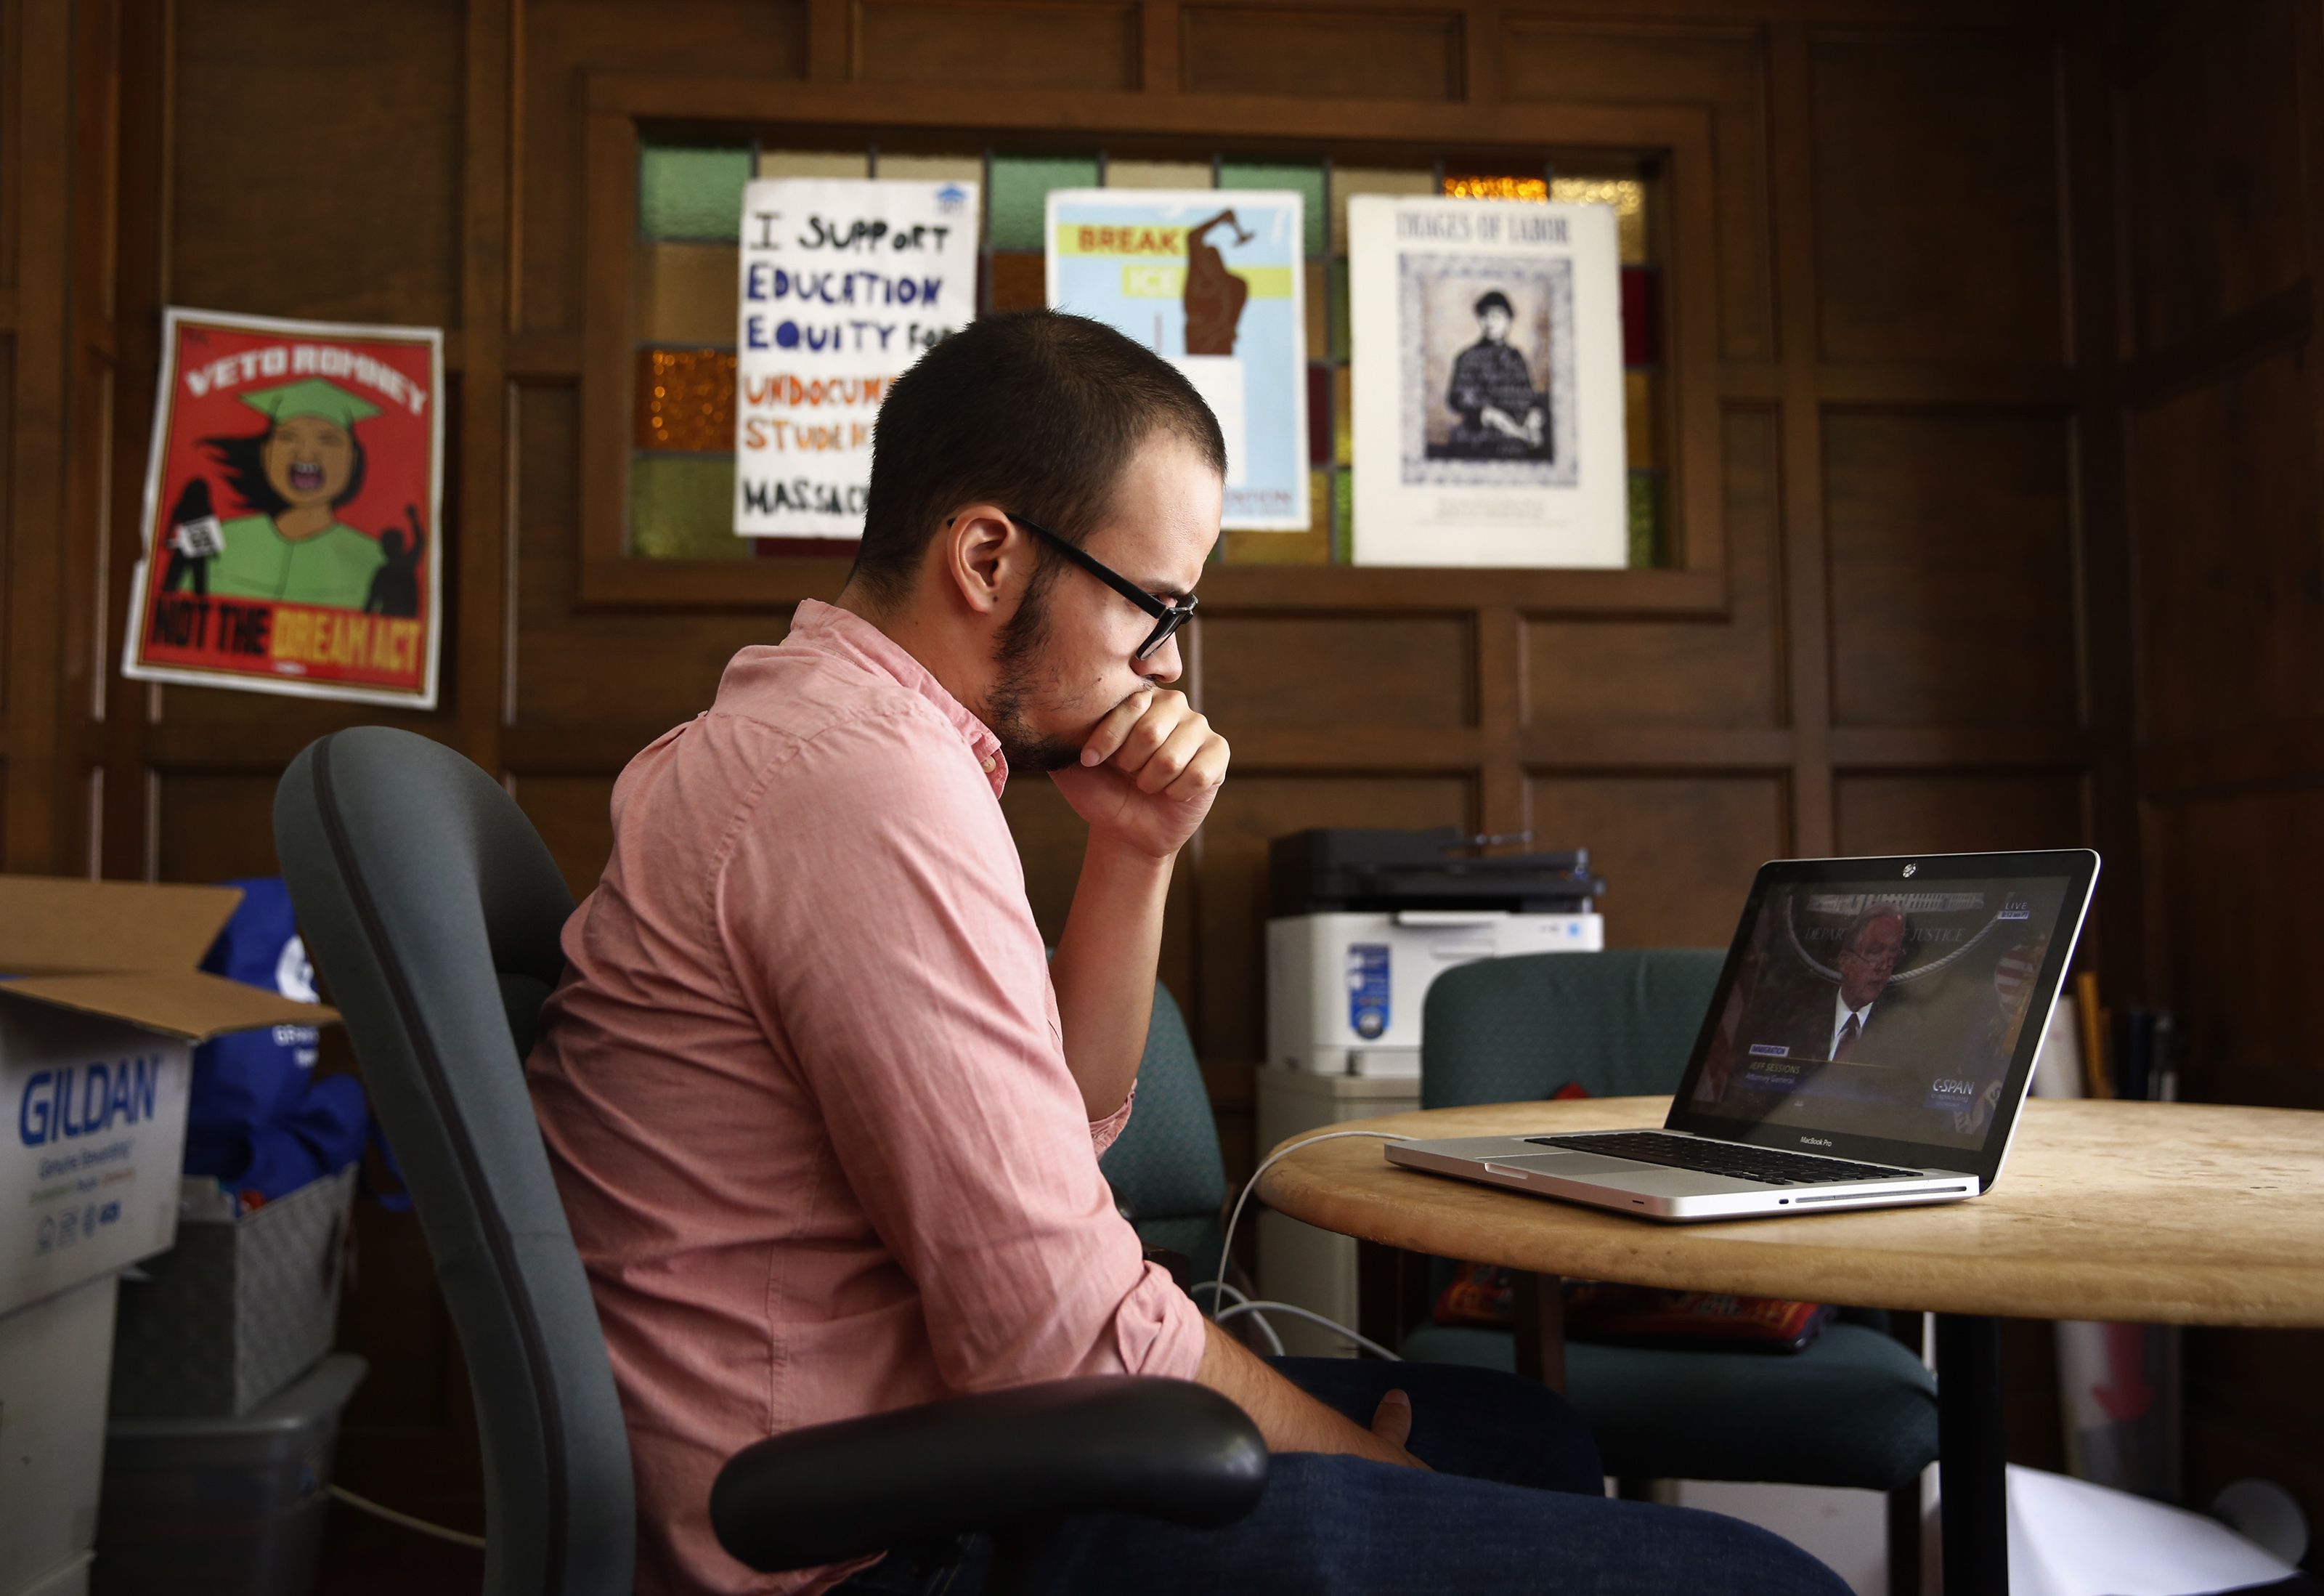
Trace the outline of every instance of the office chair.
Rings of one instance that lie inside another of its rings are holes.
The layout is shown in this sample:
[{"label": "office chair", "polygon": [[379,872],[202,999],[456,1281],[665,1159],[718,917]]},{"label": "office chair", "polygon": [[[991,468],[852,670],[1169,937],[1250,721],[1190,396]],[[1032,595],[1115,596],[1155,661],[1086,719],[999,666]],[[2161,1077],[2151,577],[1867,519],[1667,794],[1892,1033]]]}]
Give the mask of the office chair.
[{"label": "office chair", "polygon": [[[627,1437],[587,1281],[556,1192],[521,1070],[545,1001],[564,968],[558,938],[573,903],[544,845],[506,791],[451,750],[406,732],[364,726],[324,736],[291,761],[275,797],[275,842],[307,946],[345,1019],[379,1117],[398,1155],[470,1369],[488,1492],[485,1596],[623,1596],[632,1589],[635,1514]],[[712,1523],[727,1551],[761,1573],[810,1567],[977,1530],[994,1535],[996,1590],[1015,1584],[1050,1527],[1075,1512],[1126,1511],[1200,1527],[1230,1523],[1250,1510],[1264,1486],[1268,1455],[1254,1425],[1230,1401],[1187,1381],[1103,1377],[1051,1382],[800,1429],[746,1447],[724,1466],[713,1490]]]},{"label": "office chair", "polygon": [[[1886,1331],[1886,1315],[1848,1311],[1796,1354],[1658,1350],[1569,1342],[1565,1393],[1595,1433],[1609,1472],[1619,1480],[1684,1479],[1852,1487],[1890,1493],[1888,1532],[1892,1590],[1918,1586],[1921,1471],[1938,1455],[1935,1381],[1917,1355]],[[1426,1109],[1545,1099],[1571,1084],[1595,1097],[1670,1093],[1677,1088],[1725,955],[1721,950],[1665,949],[1527,955],[1479,962],[1446,972],[1431,987],[1424,1002],[1422,1093]],[[1514,1337],[1506,1331],[1427,1324],[1411,1332],[1401,1347],[1407,1358],[1515,1369]]]},{"label": "office chair", "polygon": [[1118,1205],[1148,1249],[1167,1250],[1188,1259],[1194,1283],[1218,1278],[1222,1242],[1221,1216],[1228,1194],[1224,1166],[1211,1104],[1183,1015],[1167,990],[1157,982],[1148,1034],[1139,1066],[1134,1112],[1121,1134],[1100,1160]]}]

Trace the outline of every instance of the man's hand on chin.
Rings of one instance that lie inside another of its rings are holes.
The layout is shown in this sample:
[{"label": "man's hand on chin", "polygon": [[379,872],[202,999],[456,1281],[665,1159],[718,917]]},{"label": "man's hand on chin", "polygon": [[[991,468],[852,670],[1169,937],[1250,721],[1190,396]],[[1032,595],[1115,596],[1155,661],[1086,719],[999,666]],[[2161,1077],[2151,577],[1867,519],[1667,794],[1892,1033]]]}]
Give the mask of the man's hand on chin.
[{"label": "man's hand on chin", "polygon": [[1206,817],[1230,762],[1229,745],[1178,690],[1150,687],[1130,697],[1101,720],[1084,746],[1081,765],[1054,771],[1051,778],[1093,833],[1158,860],[1173,857]]}]

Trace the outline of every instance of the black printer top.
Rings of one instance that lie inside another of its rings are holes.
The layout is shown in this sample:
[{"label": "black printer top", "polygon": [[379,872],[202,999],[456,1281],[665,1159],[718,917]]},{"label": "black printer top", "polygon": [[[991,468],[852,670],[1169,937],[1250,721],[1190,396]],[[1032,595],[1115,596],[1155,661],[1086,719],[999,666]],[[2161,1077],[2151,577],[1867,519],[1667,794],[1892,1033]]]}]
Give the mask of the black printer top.
[{"label": "black printer top", "polygon": [[1591,874],[1587,849],[1496,853],[1482,851],[1489,841],[1468,836],[1453,826],[1423,830],[1317,828],[1277,838],[1270,844],[1270,914],[1277,917],[1326,911],[1429,909],[1506,909],[1536,912],[1585,912],[1606,885]]}]

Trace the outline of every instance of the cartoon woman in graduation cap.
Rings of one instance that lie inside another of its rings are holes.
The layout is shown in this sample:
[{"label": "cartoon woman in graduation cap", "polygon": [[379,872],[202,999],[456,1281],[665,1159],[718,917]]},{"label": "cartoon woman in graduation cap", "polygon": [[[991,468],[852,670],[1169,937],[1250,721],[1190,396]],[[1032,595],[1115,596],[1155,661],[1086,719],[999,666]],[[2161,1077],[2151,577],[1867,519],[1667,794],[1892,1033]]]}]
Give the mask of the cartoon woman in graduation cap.
[{"label": "cartoon woman in graduation cap", "polygon": [[401,611],[375,604],[375,580],[390,565],[416,566],[420,539],[414,510],[410,546],[394,533],[395,549],[337,520],[337,509],[361,493],[365,473],[365,449],[354,429],[380,412],[378,407],[321,378],[304,378],[242,396],[271,423],[262,432],[203,439],[235,496],[252,512],[225,521],[220,530],[224,548],[210,559],[207,583],[213,595],[338,608]]}]

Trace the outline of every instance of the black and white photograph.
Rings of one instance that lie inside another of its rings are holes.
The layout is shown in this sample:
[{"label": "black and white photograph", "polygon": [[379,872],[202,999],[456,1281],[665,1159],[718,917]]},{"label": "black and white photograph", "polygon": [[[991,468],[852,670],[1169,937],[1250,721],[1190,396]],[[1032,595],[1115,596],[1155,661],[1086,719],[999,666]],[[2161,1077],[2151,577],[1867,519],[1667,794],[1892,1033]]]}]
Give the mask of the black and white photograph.
[{"label": "black and white photograph", "polygon": [[1619,567],[1628,558],[1622,307],[1615,211],[1604,204],[1374,196],[1350,199],[1353,478],[1352,556],[1358,565]]},{"label": "black and white photograph", "polygon": [[1576,479],[1572,267],[1569,262],[1526,263],[1485,256],[1408,255],[1399,260],[1402,431],[1399,466],[1405,483],[1570,484]]}]

